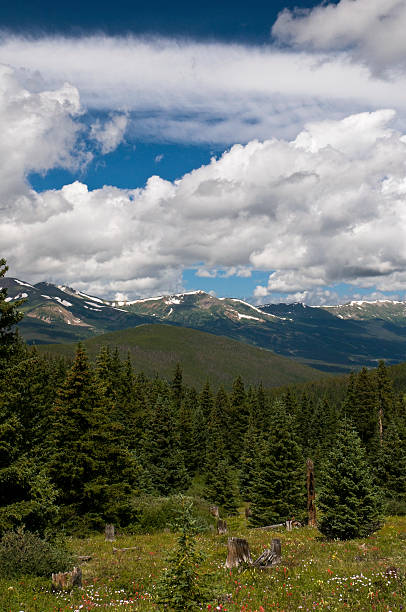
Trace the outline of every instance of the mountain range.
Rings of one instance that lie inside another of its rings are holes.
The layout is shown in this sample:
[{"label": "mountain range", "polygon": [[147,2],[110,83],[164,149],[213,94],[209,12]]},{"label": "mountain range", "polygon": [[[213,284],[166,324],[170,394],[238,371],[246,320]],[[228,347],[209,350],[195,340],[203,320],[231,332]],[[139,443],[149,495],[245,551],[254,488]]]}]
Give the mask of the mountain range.
[{"label": "mountain range", "polygon": [[375,366],[381,358],[392,364],[406,361],[406,303],[393,301],[354,301],[347,304],[334,306],[307,306],[301,303],[254,306],[242,300],[231,298],[218,298],[202,291],[197,291],[130,301],[108,301],[62,285],[58,286],[48,283],[31,284],[18,279],[4,278],[0,283],[8,288],[9,300],[26,299],[21,308],[25,316],[19,326],[23,336],[28,343],[43,344],[75,341],[111,331],[158,323],[191,328],[230,338],[273,351],[324,371],[342,372],[362,366]]}]

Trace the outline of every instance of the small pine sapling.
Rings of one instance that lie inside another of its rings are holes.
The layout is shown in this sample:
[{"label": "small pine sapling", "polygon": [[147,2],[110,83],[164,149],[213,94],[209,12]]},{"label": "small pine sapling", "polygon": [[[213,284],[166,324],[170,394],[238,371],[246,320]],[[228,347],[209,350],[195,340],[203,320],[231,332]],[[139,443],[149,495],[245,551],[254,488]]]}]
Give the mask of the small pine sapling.
[{"label": "small pine sapling", "polygon": [[202,553],[197,550],[196,543],[197,523],[192,510],[192,501],[179,496],[180,508],[178,520],[174,526],[179,533],[175,550],[167,557],[167,565],[162,576],[157,585],[156,600],[159,609],[169,610],[177,612],[200,610],[205,602],[210,601],[211,596],[207,583],[207,576],[203,575],[201,569],[201,564],[204,558]]}]

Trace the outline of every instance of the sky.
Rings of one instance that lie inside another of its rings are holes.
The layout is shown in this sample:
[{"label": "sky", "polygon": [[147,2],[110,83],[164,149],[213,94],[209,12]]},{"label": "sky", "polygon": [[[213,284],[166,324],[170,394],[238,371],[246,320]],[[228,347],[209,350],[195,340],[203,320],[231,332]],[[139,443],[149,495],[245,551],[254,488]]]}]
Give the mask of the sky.
[{"label": "sky", "polygon": [[108,298],[131,299],[199,289],[260,303],[302,301],[312,305],[340,303],[353,299],[406,299],[406,0],[269,1],[235,2],[89,2],[16,1],[1,9],[0,30],[0,256],[7,258],[10,275],[33,283],[45,280]]}]

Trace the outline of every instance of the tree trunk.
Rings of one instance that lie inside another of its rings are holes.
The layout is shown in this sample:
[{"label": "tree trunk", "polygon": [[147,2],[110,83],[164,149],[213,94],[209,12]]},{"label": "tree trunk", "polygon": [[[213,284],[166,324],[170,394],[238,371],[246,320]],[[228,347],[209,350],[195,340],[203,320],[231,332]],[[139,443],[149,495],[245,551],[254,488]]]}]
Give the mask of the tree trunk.
[{"label": "tree trunk", "polygon": [[233,537],[228,539],[228,553],[226,562],[225,567],[229,569],[237,567],[242,563],[247,563],[252,564],[252,559],[250,554],[249,545],[246,539],[239,538]]},{"label": "tree trunk", "polygon": [[309,526],[316,527],[316,518],[315,495],[315,487],[314,468],[314,464],[311,459],[307,459],[307,493],[308,497],[307,501],[308,521]]},{"label": "tree trunk", "polygon": [[225,520],[219,519],[218,518],[217,525],[217,530],[218,534],[226,534],[227,532],[227,524]]},{"label": "tree trunk", "polygon": [[74,567],[72,572],[60,572],[52,575],[52,589],[55,591],[71,591],[73,587],[82,587],[82,571],[80,567]]},{"label": "tree trunk", "polygon": [[111,542],[115,540],[115,532],[114,525],[112,524],[106,524],[105,527],[105,540]]},{"label": "tree trunk", "polygon": [[286,524],[286,527],[287,531],[292,531],[293,526],[292,528],[293,521],[291,520],[287,520],[285,524]]}]

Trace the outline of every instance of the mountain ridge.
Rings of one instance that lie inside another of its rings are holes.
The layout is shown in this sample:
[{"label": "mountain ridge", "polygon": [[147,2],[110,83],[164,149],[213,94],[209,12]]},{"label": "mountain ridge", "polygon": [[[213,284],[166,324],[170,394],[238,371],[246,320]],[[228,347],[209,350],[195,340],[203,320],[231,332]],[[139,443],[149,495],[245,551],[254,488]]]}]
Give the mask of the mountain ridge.
[{"label": "mountain ridge", "polygon": [[239,298],[219,298],[200,290],[133,300],[106,300],[66,286],[40,282],[35,285],[16,279],[2,279],[2,285],[8,284],[10,300],[27,299],[20,309],[26,314],[20,326],[23,337],[30,343],[38,344],[75,341],[111,331],[133,327],[146,323],[162,323],[195,329],[230,338],[272,351],[325,371],[343,372],[363,366],[374,367],[381,358],[391,364],[406,361],[406,302],[385,300],[353,301],[343,305],[311,306],[302,303],[253,305]]}]

